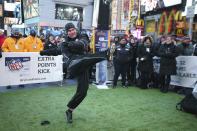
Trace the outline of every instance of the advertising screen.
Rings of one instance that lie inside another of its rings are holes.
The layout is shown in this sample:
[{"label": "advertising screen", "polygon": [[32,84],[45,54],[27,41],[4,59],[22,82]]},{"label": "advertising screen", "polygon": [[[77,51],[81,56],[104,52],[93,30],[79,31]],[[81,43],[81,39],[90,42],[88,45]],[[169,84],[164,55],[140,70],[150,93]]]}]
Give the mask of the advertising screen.
[{"label": "advertising screen", "polygon": [[38,7],[38,0],[23,0],[24,14],[24,18],[27,19],[39,16]]},{"label": "advertising screen", "polygon": [[145,12],[151,11],[163,8],[173,6],[179,4],[183,3],[182,2],[182,0],[141,0],[141,4],[142,8]]},{"label": "advertising screen", "polygon": [[58,4],[56,4],[56,13],[55,17],[56,19],[65,20],[79,21],[80,19],[82,22],[83,18],[83,8],[81,7],[76,7],[68,5]]}]

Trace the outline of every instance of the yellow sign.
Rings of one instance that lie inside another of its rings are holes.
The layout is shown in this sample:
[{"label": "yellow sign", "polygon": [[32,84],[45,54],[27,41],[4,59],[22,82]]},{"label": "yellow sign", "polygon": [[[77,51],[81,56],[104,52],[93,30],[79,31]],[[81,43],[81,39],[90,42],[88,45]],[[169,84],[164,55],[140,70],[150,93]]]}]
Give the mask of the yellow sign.
[{"label": "yellow sign", "polygon": [[155,32],[155,20],[150,20],[146,21],[146,32],[148,33]]},{"label": "yellow sign", "polygon": [[176,31],[176,35],[179,36],[183,36],[184,34],[184,30],[182,29],[177,29]]}]

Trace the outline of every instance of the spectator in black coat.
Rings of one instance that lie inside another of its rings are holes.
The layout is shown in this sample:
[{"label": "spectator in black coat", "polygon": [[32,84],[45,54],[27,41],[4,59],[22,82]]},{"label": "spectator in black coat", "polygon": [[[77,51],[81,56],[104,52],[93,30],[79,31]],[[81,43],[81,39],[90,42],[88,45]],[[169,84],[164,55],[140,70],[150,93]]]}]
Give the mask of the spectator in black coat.
[{"label": "spectator in black coat", "polygon": [[182,56],[192,56],[194,52],[194,47],[189,37],[184,37],[181,43],[178,45],[177,46],[179,50],[179,54]]},{"label": "spectator in black coat", "polygon": [[153,44],[153,41],[152,37],[148,36],[146,36],[143,40],[141,46],[140,44],[137,51],[137,55],[139,59],[138,70],[139,68],[141,82],[140,86],[142,89],[146,89],[149,82],[151,82],[151,76],[153,72],[153,61],[152,57],[154,56],[152,44]]},{"label": "spectator in black coat", "polygon": [[114,54],[114,59],[115,67],[114,65],[115,71],[113,83],[113,87],[114,89],[117,85],[118,78],[121,73],[122,79],[122,87],[125,87],[126,85],[126,72],[129,66],[129,62],[130,62],[133,56],[133,55],[129,47],[125,46],[127,45],[127,41],[126,38],[122,37],[124,38],[120,38],[120,42],[119,46],[116,47]]},{"label": "spectator in black coat", "polygon": [[136,70],[137,62],[136,57],[137,59],[137,54],[138,44],[137,39],[136,39],[133,37],[132,36],[129,40],[128,44],[133,55],[133,56],[129,64],[129,67],[127,72],[127,76],[128,86],[135,84],[136,84]]},{"label": "spectator in black coat", "polygon": [[159,49],[158,53],[161,59],[160,60],[160,68],[161,84],[161,89],[160,87],[161,92],[166,93],[168,92],[169,86],[171,79],[170,80],[171,75],[176,75],[176,58],[178,55],[178,49],[176,45],[176,43],[172,38],[171,36],[167,36],[166,41],[163,42]]},{"label": "spectator in black coat", "polygon": [[44,50],[46,50],[56,48],[58,47],[55,41],[55,37],[52,35],[51,34],[45,43],[44,46]]},{"label": "spectator in black coat", "polygon": [[[158,51],[160,47],[162,44],[166,39],[165,35],[162,35],[162,36],[158,38],[157,43],[156,41],[153,45],[153,50],[155,57],[155,58],[159,57]],[[153,85],[151,85],[155,88],[160,88],[161,85],[159,84],[161,84],[160,79],[160,75],[158,71],[159,70],[154,70],[152,75],[152,79]],[[154,62],[158,62],[161,60],[159,59]]]}]

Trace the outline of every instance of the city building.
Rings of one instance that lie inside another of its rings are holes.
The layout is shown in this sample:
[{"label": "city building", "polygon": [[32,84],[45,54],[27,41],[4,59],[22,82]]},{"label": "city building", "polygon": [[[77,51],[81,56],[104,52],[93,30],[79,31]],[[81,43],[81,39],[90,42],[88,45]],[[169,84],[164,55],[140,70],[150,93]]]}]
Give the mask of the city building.
[{"label": "city building", "polygon": [[84,1],[78,0],[71,1],[69,0],[39,0],[41,1],[36,0],[32,1],[33,0],[23,0],[24,14],[25,23],[26,27],[26,33],[28,33],[31,28],[37,29],[38,33],[45,33],[48,31],[60,30],[63,29],[66,23],[70,22],[74,23],[77,27],[84,29],[88,29],[87,30],[92,28],[92,24],[93,6],[93,0],[82,0]]},{"label": "city building", "polygon": [[19,31],[20,29],[22,33],[24,28],[24,27],[22,15],[21,1],[19,0],[3,0],[1,1],[0,2],[0,14],[1,28],[4,29],[6,34],[9,35],[10,35],[11,29],[14,28],[19,28]]}]

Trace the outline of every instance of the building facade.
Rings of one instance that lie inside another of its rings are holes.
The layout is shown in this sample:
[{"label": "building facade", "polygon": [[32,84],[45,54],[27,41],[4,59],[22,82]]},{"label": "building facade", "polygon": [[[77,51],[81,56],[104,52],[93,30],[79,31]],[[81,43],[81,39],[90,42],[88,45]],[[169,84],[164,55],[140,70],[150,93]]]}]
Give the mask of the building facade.
[{"label": "building facade", "polygon": [[77,26],[83,29],[91,29],[92,25],[93,0],[82,0],[84,1],[78,0],[73,1],[67,0],[39,0],[41,1],[36,0],[32,1],[26,0],[23,1],[24,12],[24,16],[26,28],[26,32],[28,33],[28,31],[32,28],[36,29],[39,33],[43,31],[43,30],[52,29],[56,28],[56,29],[60,28],[64,28],[65,24],[69,22],[73,23]]}]

